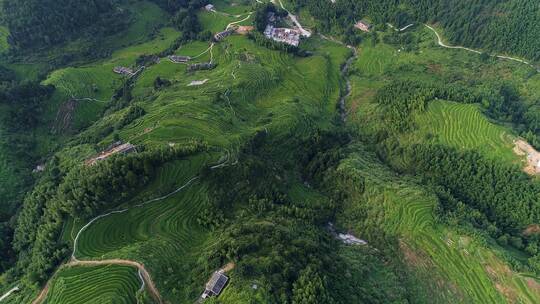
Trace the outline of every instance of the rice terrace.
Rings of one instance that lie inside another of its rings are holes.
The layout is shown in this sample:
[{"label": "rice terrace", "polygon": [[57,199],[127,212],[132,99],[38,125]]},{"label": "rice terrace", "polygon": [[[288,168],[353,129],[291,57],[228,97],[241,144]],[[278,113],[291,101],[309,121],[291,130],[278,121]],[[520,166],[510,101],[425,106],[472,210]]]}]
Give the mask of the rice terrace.
[{"label": "rice terrace", "polygon": [[295,303],[540,303],[540,37],[540,7],[527,0],[492,1],[438,0],[364,0],[185,0],[1,0],[0,11],[0,304],[181,303]]}]

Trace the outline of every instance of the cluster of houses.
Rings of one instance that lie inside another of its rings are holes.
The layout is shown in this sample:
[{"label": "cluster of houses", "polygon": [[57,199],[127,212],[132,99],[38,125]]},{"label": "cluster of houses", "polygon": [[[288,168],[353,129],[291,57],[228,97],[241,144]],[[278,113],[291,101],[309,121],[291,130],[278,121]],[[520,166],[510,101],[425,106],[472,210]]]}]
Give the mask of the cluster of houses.
[{"label": "cluster of houses", "polygon": [[285,28],[277,28],[270,24],[268,24],[263,34],[268,38],[273,40],[279,42],[294,46],[298,46],[300,42],[301,32],[295,29]]},{"label": "cluster of houses", "polygon": [[106,159],[113,155],[118,154],[127,154],[132,152],[136,152],[136,146],[133,145],[129,143],[116,142],[110,146],[104,151],[99,154],[99,155],[89,159],[84,162],[88,166],[92,166],[96,164],[98,162]]}]

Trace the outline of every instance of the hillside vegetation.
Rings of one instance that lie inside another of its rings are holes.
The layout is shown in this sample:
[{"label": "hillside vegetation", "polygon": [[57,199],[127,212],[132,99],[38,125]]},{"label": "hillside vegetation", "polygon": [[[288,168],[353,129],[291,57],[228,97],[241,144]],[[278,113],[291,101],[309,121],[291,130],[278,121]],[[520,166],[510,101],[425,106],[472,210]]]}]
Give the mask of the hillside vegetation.
[{"label": "hillside vegetation", "polygon": [[[63,8],[31,12],[26,24],[14,17],[6,21],[9,45],[0,61],[0,195],[3,211],[0,215],[0,293],[6,295],[1,303],[289,303],[293,304],[388,303],[540,303],[540,182],[531,172],[524,172],[525,157],[513,151],[517,139],[539,146],[540,75],[532,66],[459,49],[441,48],[431,30],[419,24],[398,32],[384,23],[406,26],[410,21],[439,21],[438,27],[452,28],[436,15],[420,1],[404,1],[398,7],[394,1],[279,1],[275,4],[235,0],[202,1],[89,1],[74,13],[77,1],[65,1]],[[301,37],[298,47],[270,40],[262,33],[270,19],[267,12],[273,12],[275,27],[291,27],[298,21],[313,35]],[[206,281],[220,269],[230,278],[221,295],[201,300]],[[466,12],[459,0],[451,8],[434,1],[438,10],[470,19],[478,4],[498,8],[509,3],[478,1]],[[376,26],[368,34],[349,27],[352,21],[366,17]],[[16,36],[34,26],[52,22],[69,29],[48,28],[28,37]],[[5,1],[4,6],[22,13],[43,3]],[[107,18],[124,13],[126,22],[103,32]],[[216,33],[240,25],[253,27],[215,37]],[[94,25],[82,20],[85,11],[96,19]],[[530,48],[512,44],[515,52],[528,52]],[[482,32],[483,16],[473,20]]]},{"label": "hillside vegetation", "polygon": [[540,43],[535,35],[540,29],[540,21],[538,17],[540,8],[537,3],[525,0],[507,0],[503,1],[489,0],[476,0],[472,1],[464,0],[416,0],[396,1],[392,0],[374,1],[361,1],[345,0],[333,2],[321,0],[295,0],[291,1],[297,9],[306,7],[310,13],[320,21],[318,27],[322,31],[329,31],[344,34],[349,41],[355,40],[352,28],[355,22],[362,18],[367,17],[382,27],[388,22],[399,28],[404,27],[411,23],[425,22],[439,24],[444,30],[445,36],[451,43],[485,50],[489,52],[499,52],[516,55],[535,61],[540,60]]}]

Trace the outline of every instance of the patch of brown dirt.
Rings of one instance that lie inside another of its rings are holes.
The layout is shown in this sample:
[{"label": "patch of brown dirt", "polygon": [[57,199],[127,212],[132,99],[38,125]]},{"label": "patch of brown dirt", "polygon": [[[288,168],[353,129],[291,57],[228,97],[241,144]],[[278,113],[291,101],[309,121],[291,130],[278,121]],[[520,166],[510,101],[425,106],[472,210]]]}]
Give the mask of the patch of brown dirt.
[{"label": "patch of brown dirt", "polygon": [[400,239],[399,244],[400,249],[404,256],[405,260],[409,266],[410,265],[416,267],[428,268],[429,264],[427,261],[430,259],[421,252],[413,250],[410,246]]},{"label": "patch of brown dirt", "polygon": [[[437,271],[436,267],[432,262],[429,256],[420,250],[416,250],[412,248],[404,241],[400,239],[399,244],[400,249],[403,254],[406,263],[416,275],[423,284],[426,291],[431,291],[432,300],[435,299],[434,302],[445,302],[450,298],[458,301],[455,303],[460,303],[460,301],[464,299],[464,295],[457,285],[443,278]],[[442,292],[444,290],[447,292]]]},{"label": "patch of brown dirt", "polygon": [[536,224],[532,224],[528,226],[523,232],[524,235],[529,236],[535,234],[539,234],[540,232],[540,225]]},{"label": "patch of brown dirt", "polygon": [[442,65],[440,64],[428,64],[428,70],[430,73],[437,74],[441,74],[442,69]]},{"label": "patch of brown dirt", "polygon": [[535,290],[536,292],[540,292],[540,283],[534,279],[532,278],[526,278],[527,286],[531,289]]},{"label": "patch of brown dirt", "polygon": [[231,262],[227,264],[221,269],[225,272],[228,272],[234,269],[236,265],[235,264],[234,262]]},{"label": "patch of brown dirt", "polygon": [[498,291],[505,297],[509,304],[510,303],[516,303],[518,298],[518,297],[514,290],[503,285],[498,283],[495,283],[495,286]]},{"label": "patch of brown dirt", "polygon": [[514,142],[515,146],[513,150],[516,155],[521,156],[526,156],[527,165],[524,169],[525,172],[531,175],[540,175],[540,152],[536,151],[531,145],[522,139],[519,139]]},{"label": "patch of brown dirt", "polygon": [[352,100],[349,106],[349,113],[352,113],[353,114],[357,112],[358,106],[358,101],[356,100]]}]

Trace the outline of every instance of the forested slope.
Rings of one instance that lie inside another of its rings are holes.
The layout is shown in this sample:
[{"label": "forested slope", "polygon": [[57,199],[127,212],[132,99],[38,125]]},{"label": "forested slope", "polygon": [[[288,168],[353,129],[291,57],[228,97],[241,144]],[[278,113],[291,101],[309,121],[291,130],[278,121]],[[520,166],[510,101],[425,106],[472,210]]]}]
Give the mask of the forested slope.
[{"label": "forested slope", "polygon": [[99,36],[113,33],[125,26],[128,16],[118,6],[118,1],[106,0],[79,1],[73,0],[47,1],[35,0],[4,0],[3,5],[3,15],[10,32],[9,41],[12,45],[22,48],[38,48],[53,45],[76,37],[86,30],[89,34]]},{"label": "forested slope", "polygon": [[[420,24],[401,32],[386,26],[386,21],[402,27],[412,21],[438,22],[440,10],[479,26],[501,15],[473,18],[506,3],[478,2],[462,15],[463,3],[408,1],[296,1],[300,23],[315,34],[300,39],[299,47],[279,43],[264,36],[269,11],[275,12],[275,26],[292,27],[292,18],[266,1],[213,0],[213,10],[202,8],[208,1],[130,1],[90,2],[85,4],[89,15],[103,20],[85,26],[84,15],[71,11],[77,1],[64,1],[70,9],[63,18],[32,12],[33,22],[20,27],[27,30],[42,20],[80,27],[65,30],[65,40],[47,41],[45,28],[25,45],[12,41],[10,54],[1,58],[0,98],[3,164],[10,172],[0,172],[0,182],[14,191],[0,191],[7,214],[0,214],[0,294],[19,288],[6,297],[5,303],[193,303],[198,301],[209,277],[221,268],[230,279],[223,292],[205,303],[337,304],[342,303],[535,303],[540,302],[540,211],[538,179],[523,172],[525,157],[512,151],[516,138],[540,146],[540,74],[531,66],[465,51],[439,47],[432,32]],[[115,10],[129,18],[110,33],[99,29]],[[364,16],[376,25],[371,33],[361,33],[350,25]],[[249,26],[218,39],[213,35],[235,26]],[[17,9],[30,9],[29,1],[23,1]],[[91,53],[95,44],[105,52]],[[57,54],[71,56],[52,62]],[[283,1],[283,6],[291,11],[291,1]],[[126,69],[124,75],[114,71],[120,66]],[[130,147],[115,154],[118,147]]]},{"label": "forested slope", "polygon": [[443,27],[445,36],[454,44],[483,49],[492,52],[499,52],[516,55],[533,60],[540,60],[540,42],[537,38],[537,34],[540,30],[540,7],[537,2],[525,0],[506,0],[502,1],[494,0],[413,0],[397,1],[393,0],[371,1],[363,1],[343,0],[335,2],[320,0],[313,1],[305,0],[293,0],[296,7],[307,7],[310,13],[320,21],[320,31],[326,31],[330,29],[348,35],[354,35],[351,28],[356,21],[366,17],[381,26],[387,22],[403,27],[412,22],[425,22],[439,24]]}]

